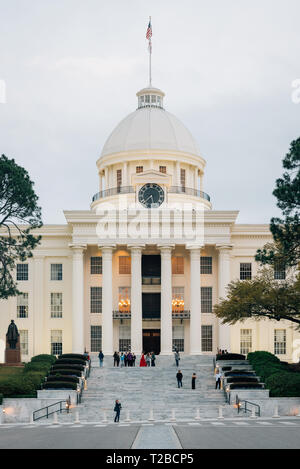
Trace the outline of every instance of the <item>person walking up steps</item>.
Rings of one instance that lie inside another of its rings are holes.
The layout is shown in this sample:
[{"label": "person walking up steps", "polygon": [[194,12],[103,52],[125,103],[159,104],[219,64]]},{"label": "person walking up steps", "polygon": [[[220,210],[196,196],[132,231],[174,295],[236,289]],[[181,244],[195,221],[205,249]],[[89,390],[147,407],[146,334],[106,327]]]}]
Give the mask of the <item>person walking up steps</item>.
[{"label": "person walking up steps", "polygon": [[179,365],[180,357],[180,355],[177,349],[175,349],[175,353],[174,354],[176,367],[180,366]]},{"label": "person walking up steps", "polygon": [[193,373],[192,378],[192,389],[196,389],[195,384],[196,384],[196,380],[197,378],[196,373]]},{"label": "person walking up steps", "polygon": [[99,363],[100,367],[104,367],[103,366],[104,355],[101,349],[99,352],[98,359],[99,357]]},{"label": "person walking up steps", "polygon": [[182,387],[182,381],[183,375],[181,371],[182,370],[178,370],[178,371],[176,375],[177,380],[178,388]]},{"label": "person walking up steps", "polygon": [[114,422],[119,422],[120,418],[120,412],[122,407],[120,402],[118,401],[120,400],[116,400],[115,403],[114,412],[115,410],[116,414],[115,417]]},{"label": "person walking up steps", "polygon": [[220,372],[218,370],[215,376],[216,382],[215,390],[216,389],[221,389],[221,376],[222,376]]}]

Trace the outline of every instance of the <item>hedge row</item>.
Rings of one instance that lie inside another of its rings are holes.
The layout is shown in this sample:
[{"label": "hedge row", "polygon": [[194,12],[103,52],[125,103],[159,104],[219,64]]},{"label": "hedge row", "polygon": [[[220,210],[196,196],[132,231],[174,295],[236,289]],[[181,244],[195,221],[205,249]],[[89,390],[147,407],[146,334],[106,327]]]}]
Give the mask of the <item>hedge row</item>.
[{"label": "hedge row", "polygon": [[257,374],[265,384],[267,389],[270,391],[270,397],[300,397],[300,373],[295,372],[290,366],[289,364],[281,362],[276,356],[268,352],[263,351],[248,353],[248,359]]},{"label": "hedge row", "polygon": [[218,354],[216,358],[218,362],[219,361],[228,360],[228,361],[237,360],[245,360],[246,357],[245,356],[241,354],[228,353],[226,354]]},{"label": "hedge row", "polygon": [[69,389],[76,390],[77,388],[77,383],[59,381],[55,381],[53,382],[47,382],[43,384],[43,389]]},{"label": "hedge row", "polygon": [[25,364],[23,371],[17,375],[8,376],[0,382],[0,392],[4,397],[21,396],[31,396],[36,395],[36,391],[41,388],[41,384],[50,370],[52,365],[56,359],[51,355],[40,355],[33,357],[29,363]]}]

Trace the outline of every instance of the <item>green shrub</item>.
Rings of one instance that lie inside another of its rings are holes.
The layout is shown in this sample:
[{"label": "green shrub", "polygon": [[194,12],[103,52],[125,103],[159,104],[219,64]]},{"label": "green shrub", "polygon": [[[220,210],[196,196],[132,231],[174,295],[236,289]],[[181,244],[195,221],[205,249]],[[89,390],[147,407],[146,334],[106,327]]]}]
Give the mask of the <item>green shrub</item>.
[{"label": "green shrub", "polygon": [[225,354],[221,354],[217,355],[217,359],[218,361],[227,360],[231,360],[229,361],[236,360],[245,360],[245,356],[241,354],[229,353]]},{"label": "green shrub", "polygon": [[81,371],[80,371],[73,369],[66,369],[62,368],[62,369],[51,370],[49,374],[49,376],[53,376],[57,375],[62,376],[60,375],[69,376],[74,376],[81,377]]},{"label": "green shrub", "polygon": [[51,367],[51,371],[65,369],[77,371],[81,371],[80,372],[84,371],[84,367],[83,365],[63,363],[59,363],[61,364],[56,364]]},{"label": "green shrub", "polygon": [[280,360],[274,355],[269,352],[263,351],[255,351],[257,352],[252,352],[248,354],[247,359],[251,364],[259,362],[262,363],[262,362],[267,363],[280,363]]},{"label": "green shrub", "polygon": [[76,364],[85,366],[86,365],[86,361],[82,359],[76,358],[78,359],[72,358],[61,358],[56,361],[56,364],[71,364],[75,365]]},{"label": "green shrub", "polygon": [[24,373],[31,372],[43,372],[45,376],[51,368],[51,364],[50,362],[46,362],[39,361],[35,362],[30,362],[25,364],[24,369]]},{"label": "green shrub", "polygon": [[45,362],[53,364],[56,362],[56,357],[53,355],[42,354],[32,357],[31,362]]},{"label": "green shrub", "polygon": [[70,389],[75,390],[77,389],[77,385],[76,383],[68,382],[63,382],[55,381],[53,382],[47,382],[43,383],[43,389]]},{"label": "green shrub", "polygon": [[2,405],[3,399],[3,394],[0,394],[0,405]]},{"label": "green shrub", "polygon": [[11,395],[17,395],[34,394],[36,389],[35,383],[31,380],[27,380],[24,376],[19,376],[21,377],[16,377],[4,380],[0,383],[0,391],[5,397],[9,397]]},{"label": "green shrub", "polygon": [[284,372],[277,373],[270,376],[266,381],[266,386],[270,391],[270,397],[300,397],[300,374],[289,372],[284,371]]},{"label": "green shrub", "polygon": [[47,383],[56,381],[57,382],[61,381],[68,382],[79,383],[79,378],[74,376],[58,375],[54,375],[56,376],[48,376],[47,379]]},{"label": "green shrub", "polygon": [[58,359],[78,359],[86,361],[88,360],[86,356],[82,354],[63,354],[58,357]]}]

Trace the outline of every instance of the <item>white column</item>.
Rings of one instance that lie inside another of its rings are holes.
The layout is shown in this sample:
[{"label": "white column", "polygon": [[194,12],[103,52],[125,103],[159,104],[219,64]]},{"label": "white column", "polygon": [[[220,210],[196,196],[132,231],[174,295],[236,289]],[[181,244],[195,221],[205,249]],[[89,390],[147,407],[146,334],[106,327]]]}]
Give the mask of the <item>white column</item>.
[{"label": "white column", "polygon": [[194,174],[194,186],[195,190],[198,190],[198,167],[195,167]]},{"label": "white column", "polygon": [[34,300],[34,335],[33,354],[36,355],[44,353],[50,353],[44,347],[44,281],[44,256],[38,254],[34,256],[34,293],[35,291]]},{"label": "white column", "polygon": [[200,355],[202,350],[201,335],[201,288],[200,265],[200,260],[201,246],[194,246],[186,248],[190,250],[190,355]]},{"label": "white column", "polygon": [[112,255],[114,246],[98,246],[101,250],[102,254],[102,350],[104,355],[113,355],[113,318],[112,314],[113,308],[112,277]]},{"label": "white column", "polygon": [[83,265],[84,257],[84,251],[87,245],[69,245],[72,249],[73,253],[72,280],[72,352],[82,354],[84,351],[84,269]]},{"label": "white column", "polygon": [[108,181],[108,167],[105,167],[104,171],[105,185],[105,190],[107,190],[109,186]]},{"label": "white column", "polygon": [[[218,263],[218,296],[225,299],[227,295],[226,290],[227,285],[230,283],[230,254],[232,247],[231,245],[223,245],[221,246],[216,246],[219,252]],[[230,345],[231,341],[230,334],[230,325],[226,324],[222,324],[221,320],[219,320],[219,341],[218,345],[220,349],[230,351]]]},{"label": "white column", "polygon": [[179,160],[176,160],[176,168],[175,173],[176,171],[175,178],[175,183],[174,185],[178,187],[181,186],[180,175],[180,164]]},{"label": "white column", "polygon": [[123,168],[122,181],[122,185],[123,187],[127,187],[129,185],[128,182],[128,163],[127,161],[123,163]]},{"label": "white column", "polygon": [[101,194],[103,189],[102,180],[102,171],[99,171],[99,191]]},{"label": "white column", "polygon": [[161,252],[161,355],[172,355],[172,275],[171,256],[172,250],[175,246],[158,246]]},{"label": "white column", "polygon": [[129,246],[131,250],[131,351],[135,353],[136,355],[141,353],[143,348],[142,335],[142,281],[141,260],[142,246]]}]

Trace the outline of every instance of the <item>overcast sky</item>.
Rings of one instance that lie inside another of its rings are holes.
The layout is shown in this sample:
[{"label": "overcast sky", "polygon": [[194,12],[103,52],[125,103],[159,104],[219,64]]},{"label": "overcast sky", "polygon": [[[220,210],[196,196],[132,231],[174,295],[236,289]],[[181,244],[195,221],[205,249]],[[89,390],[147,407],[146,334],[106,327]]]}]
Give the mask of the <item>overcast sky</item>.
[{"label": "overcast sky", "polygon": [[96,163],[106,139],[121,119],[137,108],[135,93],[148,84],[148,58],[146,32],[149,14],[152,18],[153,31],[152,82],[166,93],[165,108],[179,118],[192,132],[207,163],[203,190],[211,196],[214,210],[240,210],[239,223],[268,223],[271,217],[280,213],[276,207],[276,200],[272,195],[276,179],[282,175],[282,159],[289,149],[290,142],[300,136],[300,105],[292,101],[292,82],[300,77],[300,0],[185,0],[0,0],[0,79],[6,82],[6,104],[0,104],[0,153],[12,157],[29,172],[36,185],[45,223],[64,223],[63,209],[89,209],[92,195],[99,190]]}]

